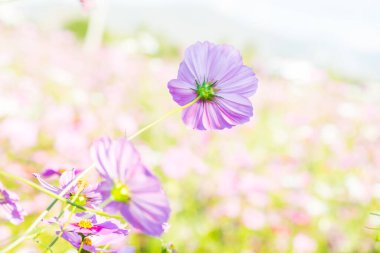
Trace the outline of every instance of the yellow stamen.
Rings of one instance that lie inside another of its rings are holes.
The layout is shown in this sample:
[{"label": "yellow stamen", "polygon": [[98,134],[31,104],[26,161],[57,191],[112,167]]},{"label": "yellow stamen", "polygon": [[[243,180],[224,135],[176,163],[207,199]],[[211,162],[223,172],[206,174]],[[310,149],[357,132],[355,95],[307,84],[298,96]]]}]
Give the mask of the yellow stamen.
[{"label": "yellow stamen", "polygon": [[82,190],[86,188],[88,185],[89,184],[88,181],[84,180],[79,180],[77,183],[77,187]]},{"label": "yellow stamen", "polygon": [[92,242],[90,238],[87,237],[83,239],[84,244],[90,246],[92,246]]},{"label": "yellow stamen", "polygon": [[80,220],[78,223],[78,226],[82,228],[89,229],[93,227],[93,225],[91,221],[87,219],[82,219],[84,220]]}]

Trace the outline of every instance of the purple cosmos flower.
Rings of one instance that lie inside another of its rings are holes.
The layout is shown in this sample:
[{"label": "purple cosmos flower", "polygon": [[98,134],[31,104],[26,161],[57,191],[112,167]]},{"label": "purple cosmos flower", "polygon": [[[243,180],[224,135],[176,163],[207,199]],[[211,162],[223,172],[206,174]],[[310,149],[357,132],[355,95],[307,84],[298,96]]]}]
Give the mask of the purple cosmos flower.
[{"label": "purple cosmos flower", "polygon": [[[88,207],[93,208],[101,202],[101,196],[97,189],[98,185],[89,185],[87,181],[83,180],[79,180],[76,185],[69,190],[64,196],[66,198],[72,200],[78,192],[79,194],[75,202],[77,204]],[[43,179],[39,174],[35,173],[33,174],[44,188],[56,194],[58,194],[75,178],[77,173],[75,169],[71,169],[73,170],[68,170],[62,173],[59,180],[60,188],[51,185]]]},{"label": "purple cosmos flower", "polygon": [[56,217],[52,223],[58,223],[62,228],[66,223],[65,232],[75,232],[82,235],[86,236],[94,234],[99,235],[104,235],[113,233],[120,234],[125,236],[128,235],[128,231],[118,220],[110,218],[106,218],[93,214],[84,212],[80,213],[76,213],[73,217],[70,217],[70,212],[65,212],[62,218],[58,220]]},{"label": "purple cosmos flower", "polygon": [[244,65],[240,54],[237,50],[230,46],[226,45],[218,45],[208,42],[198,42],[187,49],[185,53],[185,57],[179,67],[178,75],[177,79],[169,80],[168,87],[173,99],[181,106],[188,104],[199,96],[199,100],[189,107],[183,110],[182,117],[184,123],[194,129],[205,130],[230,128],[236,125],[248,122],[253,113],[252,104],[248,98],[256,92],[258,81],[252,69]]},{"label": "purple cosmos flower", "polygon": [[73,232],[66,232],[66,231],[62,233],[62,238],[63,238],[70,243],[76,248],[79,249],[83,241],[82,253],[83,252],[117,252],[114,250],[107,250],[100,248],[100,247],[117,243],[124,239],[124,236],[120,234],[110,233],[112,234],[102,235],[92,235],[86,236]]},{"label": "purple cosmos flower", "polygon": [[11,191],[5,189],[1,182],[0,183],[0,213],[2,213],[5,217],[7,219],[12,223],[17,225],[24,221],[24,215],[27,215],[26,214],[23,208],[17,203],[19,199],[18,195]]},{"label": "purple cosmos flower", "polygon": [[139,154],[128,140],[123,138],[113,141],[108,138],[102,138],[94,143],[91,149],[91,155],[96,164],[97,170],[105,180],[99,185],[99,190],[102,194],[104,199],[109,199],[112,201],[105,207],[105,211],[114,213],[120,211],[122,215],[133,227],[138,229],[147,234],[154,236],[160,236],[163,232],[163,226],[169,219],[170,209],[167,197],[161,188],[159,180],[141,163]]}]

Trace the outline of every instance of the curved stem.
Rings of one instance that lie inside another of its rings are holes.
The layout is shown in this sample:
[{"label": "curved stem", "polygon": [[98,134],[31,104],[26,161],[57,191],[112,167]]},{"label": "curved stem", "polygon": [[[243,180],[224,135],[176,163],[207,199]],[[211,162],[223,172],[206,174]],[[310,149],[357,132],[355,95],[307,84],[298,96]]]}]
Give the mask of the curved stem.
[{"label": "curved stem", "polygon": [[68,219],[65,223],[60,232],[53,240],[49,245],[46,251],[45,252],[45,253],[49,251],[51,251],[51,249],[54,245],[59,239],[62,235],[64,231],[68,225],[71,219],[73,214],[75,211],[76,207],[73,207],[72,211],[71,211]]},{"label": "curved stem", "polygon": [[[78,181],[80,179],[95,166],[91,164],[91,166],[87,168],[82,172],[71,182],[62,191],[60,194],[55,196],[56,200],[55,198],[50,204],[34,221],[28,228],[22,236],[21,236],[12,243],[10,244],[5,248],[0,251],[0,253],[5,253],[9,251],[14,248],[22,242],[28,237],[28,234],[32,232],[53,207],[58,201],[58,199],[62,200],[62,198]],[[16,176],[5,173],[2,171],[0,171],[3,175],[9,176],[14,178],[17,179],[21,178]],[[25,183],[30,181],[27,180],[22,178],[23,180],[20,181],[26,182]],[[31,184],[27,183],[31,186],[33,185]],[[67,201],[66,199],[63,200]]]},{"label": "curved stem", "polygon": [[176,113],[192,105],[200,99],[200,97],[199,96],[189,103],[185,105],[172,110],[173,111],[170,111],[159,118],[141,129],[134,134],[128,137],[128,140],[132,140],[133,139],[142,133],[156,125],[167,118]]},{"label": "curved stem", "polygon": [[78,250],[78,253],[81,253],[83,248],[84,243],[84,239],[82,237],[82,241]]},{"label": "curved stem", "polygon": [[[70,214],[67,220],[62,228],[60,232],[53,240],[49,245],[45,253],[52,250],[51,249],[54,245],[59,239],[62,235],[64,231],[68,225],[72,217],[72,216],[76,209],[76,207],[74,206],[70,213]],[[76,203],[75,202],[84,189],[84,187],[81,187],[81,189],[77,191],[72,201],[72,202]],[[67,205],[66,206],[61,212],[58,217],[59,219],[62,215],[69,207],[68,205]]]},{"label": "curved stem", "polygon": [[[9,251],[18,245],[27,238],[28,234],[32,232],[34,229],[42,220],[48,213],[56,203],[59,200],[63,201],[80,209],[91,212],[101,215],[109,217],[116,217],[97,210],[83,207],[72,202],[62,197],[84,176],[88,172],[96,166],[93,164],[87,168],[83,171],[72,181],[62,191],[59,195],[57,195],[43,188],[38,185],[23,178],[0,171],[0,174],[19,180],[28,184],[29,185],[38,189],[55,198],[51,203],[37,218],[25,232],[25,233],[7,247],[0,251],[0,253],[5,253]],[[199,96],[189,103],[183,106],[177,108],[170,111],[151,123],[144,127],[128,138],[129,141],[140,135],[142,133],[151,128],[172,115],[192,105],[200,99]]]},{"label": "curved stem", "polygon": [[[110,217],[119,218],[119,216],[110,215],[104,212],[94,209],[86,207],[79,205],[74,202],[67,199],[61,196],[61,194],[58,195],[36,184],[35,183],[21,177],[6,173],[7,172],[0,171],[0,175],[3,175],[23,182],[41,191],[54,198],[57,200],[64,202],[75,207],[84,211],[86,211],[98,214],[103,216]],[[2,253],[2,251],[0,251],[0,253]]]}]

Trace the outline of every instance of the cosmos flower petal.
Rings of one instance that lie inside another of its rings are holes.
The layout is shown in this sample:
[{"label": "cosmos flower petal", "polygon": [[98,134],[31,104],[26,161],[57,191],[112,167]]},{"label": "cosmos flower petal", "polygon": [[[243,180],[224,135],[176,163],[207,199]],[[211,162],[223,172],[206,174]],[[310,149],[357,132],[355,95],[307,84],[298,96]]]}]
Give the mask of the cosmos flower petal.
[{"label": "cosmos flower petal", "polygon": [[213,129],[219,129],[230,128],[234,125],[232,125],[227,121],[226,121],[218,107],[218,105],[214,102],[208,102],[207,106],[204,106],[204,110],[202,119],[202,123],[204,127],[208,130]]},{"label": "cosmos flower petal", "polygon": [[61,191],[62,190],[50,184],[43,179],[41,175],[37,173],[33,173],[33,176],[37,177],[36,178],[42,186],[43,187],[48,190],[56,194],[59,194]]},{"label": "cosmos flower petal", "polygon": [[[126,208],[121,209],[121,213],[125,219],[129,221],[129,222],[133,227],[138,229],[142,232],[149,235],[160,237],[164,231],[163,228],[163,224],[168,220],[168,216],[169,210],[164,208],[159,209],[157,208],[153,209],[153,205],[141,205],[141,202],[133,202]],[[159,201],[162,199],[158,199],[155,201]]]},{"label": "cosmos flower petal", "polygon": [[190,47],[185,51],[185,57],[183,63],[180,67],[181,71],[178,73],[186,72],[186,77],[185,81],[190,81],[198,80],[196,81],[201,82],[206,78],[208,74],[207,62],[209,50],[210,43],[206,42],[202,43],[198,42]]},{"label": "cosmos flower petal", "polygon": [[134,175],[141,165],[140,161],[140,157],[138,153],[134,147],[131,142],[130,142],[125,138],[120,138],[112,143],[110,151],[110,157],[113,165],[116,169],[116,173],[118,177],[122,183],[126,183],[126,181]]},{"label": "cosmos flower petal", "polygon": [[5,216],[6,220],[7,219],[13,224],[17,225],[23,222],[24,220],[24,210],[18,205],[11,203],[1,203],[0,206],[0,212],[2,212]]},{"label": "cosmos flower petal", "polygon": [[250,100],[242,96],[236,95],[227,94],[217,98],[216,97],[215,101],[218,106],[223,117],[229,124],[233,125],[242,124],[248,122],[253,115],[253,109]]},{"label": "cosmos flower petal", "polygon": [[[113,249],[106,250],[100,247],[116,243],[124,239],[123,235],[112,233],[114,234],[100,235],[91,235],[86,237],[91,240],[91,246],[84,244],[83,245],[83,250],[90,252],[96,253],[97,252],[116,252],[116,250],[111,250]],[[80,234],[73,232],[64,231],[61,236],[64,239],[70,243],[76,248],[79,249],[82,241],[82,237]]]},{"label": "cosmos flower petal", "polygon": [[7,219],[12,223],[16,225],[17,225],[24,221],[24,217],[26,213],[22,207],[20,206],[18,202],[19,198],[17,194],[4,188],[4,187],[0,181],[0,213],[4,215],[6,219]]},{"label": "cosmos flower petal", "polygon": [[146,167],[142,166],[141,166],[138,173],[130,180],[128,182],[128,186],[134,194],[140,193],[153,192],[161,191],[161,185],[159,181]]},{"label": "cosmos flower petal", "polygon": [[62,173],[58,171],[60,170],[53,168],[46,168],[41,174],[42,177],[50,177],[56,175],[60,176]]},{"label": "cosmos flower petal", "polygon": [[76,176],[75,170],[73,168],[72,170],[68,170],[62,173],[62,174],[59,179],[60,188],[64,189],[69,183],[73,181]]},{"label": "cosmos flower petal", "polygon": [[99,173],[105,178],[110,179],[114,181],[120,180],[120,182],[125,183],[126,180],[134,174],[140,163],[140,159],[139,155],[131,143],[125,138],[121,138],[117,140],[112,142],[109,138],[102,138],[94,143],[91,149],[92,157],[96,164],[96,167]]},{"label": "cosmos flower petal", "polygon": [[219,89],[223,92],[221,93],[237,94],[248,97],[252,95],[256,92],[258,85],[258,81],[255,74],[252,69],[246,66],[241,66],[237,72],[232,75],[226,75],[216,83],[215,88]]},{"label": "cosmos flower petal", "polygon": [[113,201],[109,203],[104,209],[106,212],[113,213],[113,214],[118,212],[119,211],[123,208],[124,208],[125,204],[120,202]]},{"label": "cosmos flower petal", "polygon": [[170,81],[169,80],[168,86],[169,92],[173,94],[173,99],[180,105],[184,105],[189,103],[197,97],[197,95],[195,91],[196,86],[192,84],[187,83],[181,80],[175,79]]},{"label": "cosmos flower petal", "polygon": [[92,145],[91,150],[91,156],[96,165],[96,168],[99,174],[104,178],[106,178],[111,179],[116,177],[116,173],[114,169],[107,169],[111,167],[110,164],[109,151],[112,141],[109,137],[104,137],[99,139]]},{"label": "cosmos flower petal", "polygon": [[229,76],[233,76],[240,68],[242,64],[242,59],[239,51],[228,45],[217,45],[210,43],[208,43],[212,45],[212,49],[209,55],[208,62],[208,69],[209,67],[208,76],[208,80],[213,81],[218,81],[223,79]]},{"label": "cosmos flower petal", "polygon": [[199,101],[189,107],[184,109],[182,112],[182,118],[185,124],[194,129],[205,130],[207,129],[203,126],[202,119],[202,115],[204,108],[204,103],[201,101]]},{"label": "cosmos flower petal", "polygon": [[[111,233],[112,234],[108,234],[99,236],[95,236],[91,237],[92,243],[98,247],[106,245],[111,245],[119,242],[123,240],[124,240],[124,236],[123,236],[119,234]],[[112,250],[106,251],[104,251],[102,248],[102,252],[108,252],[112,252]]]},{"label": "cosmos flower petal", "polygon": [[81,243],[82,238],[79,234],[72,232],[68,232],[64,231],[61,236],[62,238],[71,243],[74,247],[79,248]]},{"label": "cosmos flower petal", "polygon": [[222,79],[225,75],[234,73],[242,63],[242,60],[239,51],[228,45],[217,45],[206,41],[204,42],[198,42],[188,48],[185,53],[184,61],[180,64],[178,78],[188,83],[193,83],[195,79],[196,81],[201,82],[208,78],[214,81]]},{"label": "cosmos flower petal", "polygon": [[167,223],[170,213],[170,209],[167,197],[160,186],[160,182],[147,168],[143,168],[144,171],[140,173],[140,177],[135,177],[128,182],[132,197],[131,202],[126,208],[122,208],[121,214],[129,221],[132,226],[147,234],[154,236],[160,236],[163,231],[162,224]]}]

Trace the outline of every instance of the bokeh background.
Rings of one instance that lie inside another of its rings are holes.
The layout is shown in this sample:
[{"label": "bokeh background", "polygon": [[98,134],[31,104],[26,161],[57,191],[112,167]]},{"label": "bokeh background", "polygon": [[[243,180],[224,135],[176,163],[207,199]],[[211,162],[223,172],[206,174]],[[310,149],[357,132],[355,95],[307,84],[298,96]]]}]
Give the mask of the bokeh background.
[{"label": "bokeh background", "polygon": [[[377,240],[380,217],[372,214],[380,209],[380,41],[380,2],[375,0],[349,1],[211,0],[207,1],[193,0],[92,0],[83,5],[77,0],[0,0],[0,168],[32,180],[31,172],[40,172],[47,168],[84,168],[90,165],[89,148],[93,141],[103,135],[115,137],[131,134],[176,106],[166,88],[167,81],[175,77],[185,48],[194,42],[206,40],[233,45],[241,51],[246,65],[253,67],[259,79],[259,90],[252,100],[256,113],[249,123],[229,130],[205,132],[185,128],[178,113],[134,141],[146,164],[159,176],[170,200],[172,211],[169,229],[161,240],[133,233],[124,244],[134,246],[137,252],[160,252],[162,244],[172,243],[179,252],[223,252],[227,253],[280,252],[380,252]],[[15,226],[0,218],[0,248],[19,235],[50,202],[49,197],[18,183],[0,177],[3,183],[20,194],[22,204],[29,214],[23,224]],[[53,237],[55,231],[41,225],[33,237],[13,252],[41,252]],[[54,252],[69,252],[70,245],[62,240],[54,248]]]}]

